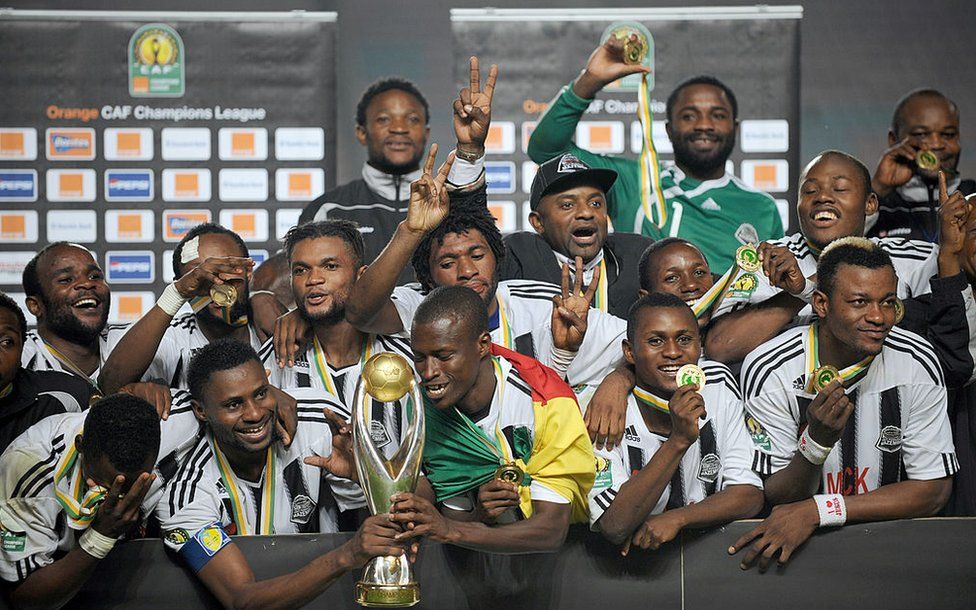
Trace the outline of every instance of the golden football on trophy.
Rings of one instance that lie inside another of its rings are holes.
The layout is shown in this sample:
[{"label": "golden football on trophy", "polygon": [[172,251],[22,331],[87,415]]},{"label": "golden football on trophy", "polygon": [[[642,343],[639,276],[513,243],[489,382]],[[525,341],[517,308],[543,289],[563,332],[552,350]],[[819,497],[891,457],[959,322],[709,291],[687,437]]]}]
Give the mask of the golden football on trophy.
[{"label": "golden football on trophy", "polygon": [[368,394],[375,399],[384,402],[391,402],[397,400],[408,392],[414,382],[413,372],[409,364],[402,356],[389,352],[384,352],[373,356],[363,366],[362,377],[365,388]]}]

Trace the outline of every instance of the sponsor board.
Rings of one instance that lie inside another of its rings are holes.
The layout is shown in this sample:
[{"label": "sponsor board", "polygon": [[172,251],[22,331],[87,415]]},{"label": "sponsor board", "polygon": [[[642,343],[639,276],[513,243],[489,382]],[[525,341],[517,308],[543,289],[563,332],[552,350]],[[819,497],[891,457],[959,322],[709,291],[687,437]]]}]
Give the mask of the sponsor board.
[{"label": "sponsor board", "polygon": [[211,173],[209,169],[163,169],[162,174],[162,197],[164,201],[184,202],[206,202],[211,200]]},{"label": "sponsor board", "polygon": [[789,218],[790,204],[788,200],[782,199],[774,199],[779,213],[784,230],[788,230],[789,224]]},{"label": "sponsor board", "polygon": [[218,156],[220,160],[228,160],[232,161],[241,160],[266,160],[268,151],[268,139],[267,128],[221,128],[218,132]]},{"label": "sponsor board", "polygon": [[0,243],[36,243],[38,239],[38,212],[33,210],[25,210],[23,211],[0,211]]},{"label": "sponsor board", "polygon": [[109,318],[109,323],[128,323],[135,322],[142,318],[155,303],[156,298],[154,293],[150,291],[112,291]]},{"label": "sponsor board", "polygon": [[22,274],[25,267],[35,254],[35,251],[0,251],[0,285],[11,285],[22,286]]},{"label": "sponsor board", "polygon": [[784,192],[788,190],[788,161],[778,159],[776,160],[746,160],[741,162],[741,178],[749,187],[768,192]]},{"label": "sponsor board", "polygon": [[106,280],[110,283],[114,282],[123,283],[152,283],[155,279],[155,254],[151,251],[108,251],[105,255],[105,266]]},{"label": "sponsor board", "polygon": [[[164,283],[171,283],[176,279],[172,265],[174,250],[168,249],[163,251],[161,258],[162,279]],[[185,304],[183,310],[190,311],[188,306]]]},{"label": "sponsor board", "polygon": [[127,242],[148,243],[154,241],[154,221],[153,212],[148,210],[143,211],[127,210],[110,210],[105,213],[105,241],[112,243],[122,243]]},{"label": "sponsor board", "polygon": [[24,170],[12,169],[8,170],[0,170],[0,202],[35,202],[38,198],[38,177],[36,169]]},{"label": "sponsor board", "polygon": [[485,141],[485,150],[487,154],[511,154],[515,152],[515,123],[508,121],[497,121],[491,123],[487,137]]},{"label": "sponsor board", "polygon": [[496,194],[501,193],[506,194],[515,192],[515,163],[508,161],[489,161],[484,163],[487,188],[487,193],[492,194]]},{"label": "sponsor board", "polygon": [[25,316],[28,326],[36,326],[37,320],[27,307],[26,302],[26,293],[20,292],[8,292],[7,295],[13,299],[16,304],[18,305]]},{"label": "sponsor board", "polygon": [[46,200],[52,202],[93,202],[96,198],[96,183],[97,179],[95,169],[50,169],[45,173],[46,189]]},{"label": "sponsor board", "polygon": [[95,130],[91,128],[47,128],[46,133],[46,155],[48,160],[61,161],[93,160],[96,155]]},{"label": "sponsor board", "polygon": [[518,216],[518,212],[514,201],[488,201],[488,208],[495,220],[499,230],[505,233],[515,231],[517,227]]},{"label": "sponsor board", "polygon": [[106,128],[103,133],[103,154],[105,159],[109,161],[129,161],[133,160],[142,161],[152,160],[154,155],[153,140],[153,130],[149,128]]},{"label": "sponsor board", "polygon": [[160,138],[162,159],[168,161],[205,161],[210,159],[212,154],[211,131],[207,128],[162,128]]},{"label": "sponsor board", "polygon": [[97,241],[97,213],[93,210],[51,210],[46,213],[46,234],[48,242],[63,241],[82,243],[91,243]]},{"label": "sponsor board", "polygon": [[163,240],[166,242],[179,242],[189,230],[200,224],[211,222],[212,218],[210,210],[202,209],[195,210],[187,209],[168,209],[163,211],[162,219],[163,229]]},{"label": "sponsor board", "polygon": [[276,199],[280,201],[310,201],[324,194],[324,170],[320,168],[283,168],[275,171],[275,187]]},{"label": "sponsor board", "polygon": [[0,128],[0,160],[9,161],[32,161],[37,159],[37,130],[33,128]]},{"label": "sponsor board", "polygon": [[268,197],[268,171],[263,168],[252,168],[250,169],[221,169],[218,174],[219,196],[220,201],[266,201]]},{"label": "sponsor board", "polygon": [[275,213],[275,235],[277,240],[282,240],[289,229],[297,225],[302,209],[300,208],[295,208],[291,209],[278,209]]},{"label": "sponsor board", "polygon": [[319,127],[309,127],[305,128],[279,128],[275,130],[275,159],[285,161],[319,161],[324,159],[325,153],[324,130]]},{"label": "sponsor board", "polygon": [[[655,149],[658,154],[673,154],[673,146],[667,134],[664,121],[654,121],[652,124],[652,139]],[[640,121],[632,121],[630,127],[631,138],[630,139],[631,152],[638,154],[643,150],[643,133]]]},{"label": "sponsor board", "polygon": [[532,134],[537,124],[537,121],[526,121],[521,124],[522,152],[526,154],[528,153],[528,145]]},{"label": "sponsor board", "polygon": [[576,133],[576,142],[579,147],[594,153],[618,154],[624,152],[625,146],[624,124],[619,121],[582,121],[577,124]]},{"label": "sponsor board", "polygon": [[255,268],[265,261],[269,258],[269,251],[262,249],[249,249],[249,255],[255,262]]},{"label": "sponsor board", "polygon": [[531,161],[523,161],[521,170],[522,182],[522,192],[528,194],[531,192],[531,187],[538,169],[538,164]]},{"label": "sponsor board", "polygon": [[107,202],[146,202],[154,200],[154,174],[152,169],[110,169],[104,173],[104,197]]},{"label": "sponsor board", "polygon": [[770,119],[764,120],[746,119],[741,121],[739,132],[739,144],[743,153],[782,153],[789,151],[789,122],[784,119]]},{"label": "sponsor board", "polygon": [[220,211],[219,218],[219,224],[235,232],[245,241],[264,242],[268,240],[269,232],[269,220],[267,210],[259,209],[225,209]]}]

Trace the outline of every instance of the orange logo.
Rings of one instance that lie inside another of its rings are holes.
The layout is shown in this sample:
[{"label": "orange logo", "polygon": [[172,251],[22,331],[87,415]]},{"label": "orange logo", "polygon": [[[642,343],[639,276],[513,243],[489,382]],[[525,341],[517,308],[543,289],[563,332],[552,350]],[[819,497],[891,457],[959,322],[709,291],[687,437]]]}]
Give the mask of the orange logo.
[{"label": "orange logo", "polygon": [[199,185],[198,174],[194,173],[176,173],[174,176],[174,195],[178,197],[195,197],[199,196]]},{"label": "orange logo", "polygon": [[149,91],[149,78],[146,76],[132,76],[132,83],[133,91],[137,93],[145,93]]},{"label": "orange logo", "polygon": [[754,188],[765,190],[775,189],[777,186],[777,166],[770,164],[757,164],[753,166],[753,182]]},{"label": "orange logo", "polygon": [[140,296],[134,295],[119,295],[117,301],[118,310],[117,313],[117,319],[126,322],[139,320],[142,316],[143,312],[142,310],[143,300]]},{"label": "orange logo", "polygon": [[607,125],[595,125],[589,127],[589,139],[590,147],[603,149],[606,148],[611,148],[613,145],[613,131],[611,126]]},{"label": "orange logo", "polygon": [[116,151],[118,156],[126,156],[137,157],[142,154],[141,147],[141,135],[137,132],[132,132],[120,131],[116,133]]},{"label": "orange logo", "polygon": [[139,239],[142,235],[142,216],[138,214],[119,214],[117,218],[118,232],[119,239]]},{"label": "orange logo", "polygon": [[290,173],[288,176],[288,194],[292,197],[310,197],[312,193],[312,177],[310,173]]},{"label": "orange logo", "polygon": [[504,131],[501,126],[493,124],[489,127],[489,131],[485,143],[486,150],[497,150],[504,147]]},{"label": "orange logo", "polygon": [[21,132],[0,132],[0,156],[10,156],[15,157],[25,155],[25,149],[24,134]]},{"label": "orange logo", "polygon": [[62,173],[58,175],[58,181],[59,195],[62,197],[80,197],[84,196],[84,176],[80,173]]},{"label": "orange logo", "polygon": [[232,218],[232,230],[243,238],[246,237],[253,237],[256,233],[256,218],[254,214],[235,214]]},{"label": "orange logo", "polygon": [[231,155],[236,156],[251,157],[256,156],[255,135],[253,132],[235,132],[231,134]]},{"label": "orange logo", "polygon": [[27,230],[26,227],[26,218],[24,215],[6,214],[0,217],[0,237],[7,239],[22,239],[26,237]]}]

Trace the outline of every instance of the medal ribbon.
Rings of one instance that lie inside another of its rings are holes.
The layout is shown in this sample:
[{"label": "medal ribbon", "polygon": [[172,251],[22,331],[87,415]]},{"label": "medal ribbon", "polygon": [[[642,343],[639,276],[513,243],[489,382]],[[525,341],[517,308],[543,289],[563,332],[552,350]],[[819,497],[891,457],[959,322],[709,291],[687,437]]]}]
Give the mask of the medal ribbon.
[{"label": "medal ribbon", "polygon": [[3,387],[0,391],[0,399],[5,398],[12,393],[14,387],[12,381]]},{"label": "medal ribbon", "polygon": [[[806,367],[807,373],[807,392],[812,393],[816,393],[813,387],[814,373],[821,365],[819,354],[819,349],[817,328],[818,324],[814,323],[808,328],[807,341],[808,346]],[[839,371],[839,376],[844,386],[847,387],[859,376],[866,372],[876,356],[871,355],[858,362]]]},{"label": "medal ribbon", "polygon": [[[329,373],[328,366],[324,350],[316,336],[313,342],[313,355],[312,362],[325,389],[334,396],[339,396],[334,381]],[[362,368],[367,360],[372,356],[373,335],[366,335],[361,352],[360,363],[360,368]]]},{"label": "medal ribbon", "polygon": [[632,391],[633,396],[641,403],[663,412],[668,413],[670,412],[668,404],[668,401],[658,397],[651,393],[639,387],[636,386]]},{"label": "medal ribbon", "polygon": [[641,124],[643,145],[639,160],[640,166],[641,204],[645,218],[660,228],[664,227],[668,220],[667,205],[661,188],[660,171],[657,153],[653,143],[652,132],[652,116],[647,88],[647,76],[643,75],[639,89],[638,104],[638,117]]},{"label": "medal ribbon", "polygon": [[496,296],[497,310],[499,322],[499,326],[502,330],[502,346],[511,350],[515,350],[515,342],[512,330],[502,298]]},{"label": "medal ribbon", "polygon": [[707,313],[717,307],[727,294],[728,290],[737,278],[740,270],[738,266],[733,265],[716,283],[691,306],[696,318],[700,318]]},{"label": "medal ribbon", "polygon": [[599,310],[604,312],[608,311],[609,302],[608,293],[608,283],[606,262],[605,257],[599,263],[600,278],[594,300],[594,307]]},{"label": "medal ribbon", "polygon": [[[231,319],[231,307],[221,307],[221,318],[228,326],[239,327],[248,324],[249,319],[246,314],[235,319]],[[213,300],[208,296],[198,296],[190,299],[189,304],[194,314],[208,306]]]},{"label": "medal ribbon", "polygon": [[[81,468],[77,461],[79,454],[73,440],[70,445],[62,456],[55,471],[54,483],[56,498],[65,511],[73,529],[83,529],[88,527],[94,519],[98,509],[108,492],[104,487],[98,486],[87,488]],[[57,484],[70,475],[71,479],[68,492],[63,491]],[[79,429],[78,434],[83,432]]]},{"label": "medal ribbon", "polygon": [[[252,533],[248,531],[245,509],[239,493],[236,476],[216,442],[208,434],[208,439],[215,457],[220,475],[230,499],[234,520],[239,535],[248,535]],[[273,442],[267,450],[262,496],[261,522],[254,534],[263,535],[274,535],[274,514],[276,487],[275,483],[276,477],[275,465],[276,459]]]},{"label": "medal ribbon", "polygon": [[42,342],[54,358],[66,369],[72,373],[88,382],[94,390],[93,399],[101,396],[100,388],[90,376],[86,374],[69,358],[62,353],[50,343],[42,339]]}]

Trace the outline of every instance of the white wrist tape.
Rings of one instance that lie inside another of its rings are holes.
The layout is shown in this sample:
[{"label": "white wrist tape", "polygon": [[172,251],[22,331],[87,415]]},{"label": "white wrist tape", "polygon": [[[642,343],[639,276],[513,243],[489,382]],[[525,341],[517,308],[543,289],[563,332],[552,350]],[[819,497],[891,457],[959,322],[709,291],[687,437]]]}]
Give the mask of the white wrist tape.
[{"label": "white wrist tape", "polygon": [[564,377],[569,367],[575,358],[577,352],[573,351],[565,350],[558,348],[553,345],[551,348],[551,362],[550,367],[562,377]]},{"label": "white wrist tape", "polygon": [[844,525],[847,520],[846,502],[843,496],[839,494],[817,494],[812,497],[816,503],[820,519],[820,527],[840,526]]},{"label": "white wrist tape", "polygon": [[157,301],[156,305],[170,316],[175,316],[182,306],[186,303],[187,299],[180,294],[173,282],[166,287]]},{"label": "white wrist tape", "polygon": [[270,290],[255,290],[253,291],[249,291],[248,296],[249,299],[253,299],[257,295],[270,295],[276,298],[276,294]]},{"label": "white wrist tape", "polygon": [[814,293],[817,289],[817,283],[805,277],[805,285],[803,290],[799,294],[795,295],[797,298],[809,304],[812,303],[812,298]]},{"label": "white wrist tape", "polygon": [[97,559],[104,559],[114,547],[118,540],[102,535],[91,527],[88,527],[79,539],[79,546],[88,554]]},{"label": "white wrist tape", "polygon": [[797,448],[800,454],[813,465],[822,465],[826,460],[832,448],[823,446],[812,439],[809,434],[809,427],[805,428],[798,441]]}]

